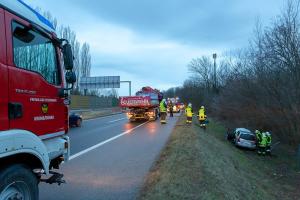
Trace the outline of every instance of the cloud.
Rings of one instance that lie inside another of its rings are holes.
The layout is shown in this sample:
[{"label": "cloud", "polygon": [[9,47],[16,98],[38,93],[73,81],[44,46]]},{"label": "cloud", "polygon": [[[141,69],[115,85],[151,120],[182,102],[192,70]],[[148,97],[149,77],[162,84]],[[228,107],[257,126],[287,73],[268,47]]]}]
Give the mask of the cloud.
[{"label": "cloud", "polygon": [[150,0],[152,1],[144,0],[117,0],[107,1],[91,0],[87,3],[78,0],[73,3],[79,6],[82,10],[86,10],[99,18],[112,23],[128,27],[144,35],[149,35],[171,39],[187,44],[196,45],[203,45],[217,48],[221,46],[235,46],[239,42],[245,43],[254,23],[255,18],[260,15],[264,18],[268,19],[275,14],[279,12],[279,6],[283,0],[242,0],[244,1],[236,0],[212,0],[208,1],[190,0],[189,1],[183,0]]},{"label": "cloud", "polygon": [[245,46],[252,33],[256,18],[260,18],[264,24],[268,24],[271,18],[280,13],[280,9],[286,0],[211,0],[207,1],[197,0],[114,0],[107,1],[103,0],[65,0],[60,2],[58,7],[57,2],[48,0],[25,0],[34,6],[39,6],[49,11],[57,18],[60,23],[70,25],[76,32],[81,43],[88,42],[91,46],[93,75],[120,75],[126,79],[134,80],[137,86],[152,85],[165,89],[170,86],[180,85],[189,75],[186,67],[192,58],[204,55],[210,55],[216,51],[219,55],[224,51]]},{"label": "cloud", "polygon": [[89,27],[93,26],[93,30],[80,27],[81,32],[78,34],[79,40],[88,42],[91,46],[91,50],[93,57],[94,67],[101,68],[107,68],[136,74],[140,74],[141,77],[146,76],[153,76],[152,81],[164,80],[170,83],[178,83],[178,80],[183,80],[186,76],[186,66],[191,59],[198,56],[209,53],[211,50],[197,48],[172,41],[164,40],[157,38],[145,37],[144,35],[131,31],[125,27],[108,24],[106,22],[99,20],[95,21],[91,19],[83,25]]}]

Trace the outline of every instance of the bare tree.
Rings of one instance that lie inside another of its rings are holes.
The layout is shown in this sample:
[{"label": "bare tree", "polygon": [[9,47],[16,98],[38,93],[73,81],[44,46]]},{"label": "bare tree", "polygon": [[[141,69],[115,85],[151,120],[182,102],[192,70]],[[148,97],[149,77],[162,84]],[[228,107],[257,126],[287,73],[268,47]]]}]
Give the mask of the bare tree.
[{"label": "bare tree", "polygon": [[90,76],[91,65],[91,61],[90,48],[88,44],[86,43],[84,43],[81,49],[80,57],[81,61],[80,60],[81,64],[81,73],[82,77],[86,77]]},{"label": "bare tree", "polygon": [[205,56],[204,56],[200,58],[193,59],[188,66],[189,71],[193,74],[194,78],[203,84],[208,89],[212,88],[213,82],[213,64],[211,59]]},{"label": "bare tree", "polygon": [[249,47],[230,55],[225,56],[219,63],[217,74],[220,92],[216,94],[212,94],[209,89],[212,88],[213,72],[212,60],[208,57],[204,57],[193,59],[188,66],[189,71],[193,74],[191,78],[185,82],[183,86],[175,90],[178,95],[185,101],[194,103],[203,102],[207,105],[214,116],[219,118],[226,122],[229,126],[246,126],[250,128],[267,130],[271,131],[275,134],[282,140],[292,144],[296,144],[300,142],[300,37],[299,0],[289,0],[285,9],[278,17],[274,19],[271,25],[264,27],[258,22],[255,30],[254,35]]},{"label": "bare tree", "polygon": [[[53,25],[57,32],[59,38],[63,38],[68,40],[72,48],[73,53],[74,57],[74,69],[73,69],[76,74],[77,78],[77,81],[75,89],[78,94],[79,90],[79,85],[81,75],[88,76],[90,75],[91,65],[91,57],[89,47],[90,46],[86,43],[84,44],[81,51],[81,46],[77,38],[76,34],[69,26],[59,25],[57,19],[54,17],[52,15],[49,11],[43,12],[41,8],[36,8],[36,9],[39,13],[43,13],[44,17],[46,17]],[[84,66],[83,68],[82,70],[82,66]]]}]

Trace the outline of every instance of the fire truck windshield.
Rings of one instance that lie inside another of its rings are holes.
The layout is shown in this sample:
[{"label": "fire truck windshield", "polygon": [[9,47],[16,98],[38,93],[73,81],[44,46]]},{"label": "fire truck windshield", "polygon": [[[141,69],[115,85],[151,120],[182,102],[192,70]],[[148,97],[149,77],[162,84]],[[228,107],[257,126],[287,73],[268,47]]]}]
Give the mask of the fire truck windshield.
[{"label": "fire truck windshield", "polygon": [[15,66],[24,69],[36,72],[38,73],[48,82],[55,85],[60,85],[61,81],[59,73],[60,71],[58,67],[57,60],[56,49],[51,39],[47,37],[43,34],[34,30],[31,30],[20,24],[13,21],[13,48],[14,60]]}]

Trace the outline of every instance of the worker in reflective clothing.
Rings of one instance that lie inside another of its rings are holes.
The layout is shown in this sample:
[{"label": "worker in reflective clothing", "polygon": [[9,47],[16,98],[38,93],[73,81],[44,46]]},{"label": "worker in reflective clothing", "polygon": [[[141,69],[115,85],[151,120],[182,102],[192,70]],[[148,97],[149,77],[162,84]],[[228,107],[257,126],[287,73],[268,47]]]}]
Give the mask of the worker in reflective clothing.
[{"label": "worker in reflective clothing", "polygon": [[257,153],[260,154],[261,154],[261,152],[259,148],[259,145],[262,139],[262,134],[259,130],[255,130],[256,139],[256,143]]},{"label": "worker in reflective clothing", "polygon": [[206,119],[206,115],[205,108],[204,106],[201,106],[199,110],[198,117],[200,124],[201,127],[207,125],[205,123]]},{"label": "worker in reflective clothing", "polygon": [[271,149],[272,139],[271,134],[268,132],[264,133],[266,134],[266,140],[267,142],[266,147],[266,151],[269,155],[271,153]]},{"label": "worker in reflective clothing", "polygon": [[259,142],[262,140],[262,134],[259,130],[255,130],[256,140],[257,143],[256,143],[258,147]]},{"label": "worker in reflective clothing", "polygon": [[173,117],[173,104],[172,100],[170,100],[168,106],[170,114],[170,117]]},{"label": "worker in reflective clothing", "polygon": [[266,153],[267,142],[267,138],[266,133],[262,132],[264,133],[261,133],[261,139],[258,145],[258,154],[262,154],[265,155]]},{"label": "worker in reflective clothing", "polygon": [[192,123],[192,119],[193,113],[192,105],[193,104],[189,103],[185,110],[186,115],[187,119],[186,122],[187,124],[191,124]]},{"label": "worker in reflective clothing", "polygon": [[167,104],[165,99],[163,99],[160,103],[160,121],[163,125],[164,124],[166,123],[167,109]]}]

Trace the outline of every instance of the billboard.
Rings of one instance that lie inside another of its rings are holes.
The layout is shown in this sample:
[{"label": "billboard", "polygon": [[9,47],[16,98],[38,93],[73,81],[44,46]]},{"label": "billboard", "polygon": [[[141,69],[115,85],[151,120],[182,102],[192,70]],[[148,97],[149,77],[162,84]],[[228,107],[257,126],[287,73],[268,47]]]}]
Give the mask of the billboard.
[{"label": "billboard", "polygon": [[101,76],[97,77],[82,77],[79,84],[81,89],[93,89],[110,88],[120,88],[120,76]]}]

